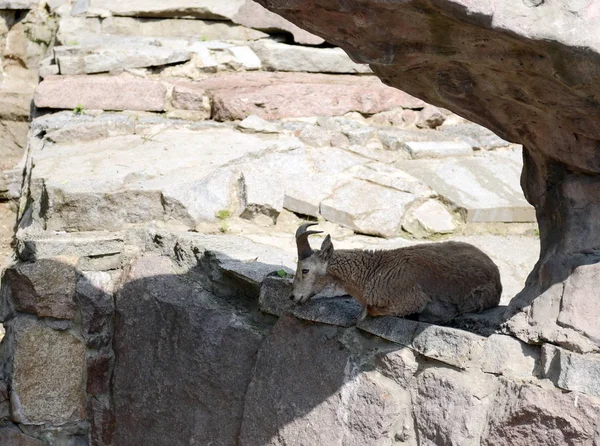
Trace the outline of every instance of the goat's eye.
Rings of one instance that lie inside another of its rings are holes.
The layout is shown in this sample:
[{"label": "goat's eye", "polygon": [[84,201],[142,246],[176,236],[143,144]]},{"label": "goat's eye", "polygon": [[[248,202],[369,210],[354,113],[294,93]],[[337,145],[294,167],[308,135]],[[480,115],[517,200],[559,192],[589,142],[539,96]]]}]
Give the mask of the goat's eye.
[{"label": "goat's eye", "polygon": [[308,274],[309,272],[309,270],[307,269],[302,269],[302,274]]}]

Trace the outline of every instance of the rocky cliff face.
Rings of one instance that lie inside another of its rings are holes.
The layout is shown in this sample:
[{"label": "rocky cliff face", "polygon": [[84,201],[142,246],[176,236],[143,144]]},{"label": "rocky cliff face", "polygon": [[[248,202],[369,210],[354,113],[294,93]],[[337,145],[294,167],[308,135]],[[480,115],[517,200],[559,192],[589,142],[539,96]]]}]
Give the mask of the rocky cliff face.
[{"label": "rocky cliff face", "polygon": [[[4,57],[5,73],[26,68],[37,77],[19,92],[22,110],[33,98],[33,115],[22,164],[8,166],[3,198],[19,205],[5,234],[15,238],[14,257],[3,270],[0,297],[0,444],[48,445],[305,444],[363,445],[594,444],[600,440],[598,428],[600,360],[591,334],[598,326],[593,311],[581,315],[579,303],[595,276],[594,264],[579,268],[557,292],[562,326],[577,325],[584,335],[547,344],[555,318],[540,338],[513,338],[502,327],[506,306],[521,288],[539,253],[534,210],[519,189],[522,149],[477,124],[381,83],[367,65],[354,62],[341,50],[250,1],[52,1],[42,4],[0,0],[0,7],[12,22],[5,48],[20,26],[32,56]],[[455,239],[478,245],[500,266],[504,290],[502,306],[486,313],[461,317],[452,326],[440,327],[392,317],[372,319],[356,325],[359,308],[354,300],[328,292],[306,306],[293,307],[288,299],[295,262],[294,230],[304,219],[317,219],[339,248],[394,248],[418,243],[416,239]],[[540,300],[535,314],[558,312],[557,302]],[[11,121],[26,129],[27,111]]]}]

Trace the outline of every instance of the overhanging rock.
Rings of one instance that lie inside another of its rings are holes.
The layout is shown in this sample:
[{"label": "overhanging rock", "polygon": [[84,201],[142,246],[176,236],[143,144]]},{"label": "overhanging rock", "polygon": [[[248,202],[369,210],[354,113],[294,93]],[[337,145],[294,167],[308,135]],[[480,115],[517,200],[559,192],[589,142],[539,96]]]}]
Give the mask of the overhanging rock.
[{"label": "overhanging rock", "polygon": [[494,131],[503,138],[524,145],[524,166],[521,181],[527,200],[535,207],[540,228],[541,256],[522,293],[512,306],[514,312],[524,310],[511,325],[512,330],[527,341],[549,340],[577,350],[599,350],[598,339],[580,336],[581,326],[563,328],[557,323],[565,318],[559,305],[565,294],[560,292],[546,298],[557,311],[544,311],[546,328],[543,332],[526,328],[539,323],[531,305],[537,297],[550,292],[551,286],[564,282],[578,265],[600,262],[600,130],[596,124],[600,116],[600,86],[594,80],[600,76],[600,35],[597,31],[600,10],[594,2],[524,2],[465,0],[384,2],[352,0],[295,1],[291,0],[258,0],[261,4],[307,30],[344,49],[355,61],[368,64],[383,81],[438,106],[447,108]]}]

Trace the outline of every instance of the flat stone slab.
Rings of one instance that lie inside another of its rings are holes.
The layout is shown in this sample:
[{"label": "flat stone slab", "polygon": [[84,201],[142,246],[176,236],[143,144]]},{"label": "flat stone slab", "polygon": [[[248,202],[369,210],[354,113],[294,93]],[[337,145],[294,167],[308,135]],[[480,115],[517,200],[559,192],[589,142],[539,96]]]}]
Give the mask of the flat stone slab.
[{"label": "flat stone slab", "polygon": [[361,312],[361,306],[355,299],[347,297],[323,297],[310,300],[304,304],[295,306],[291,308],[291,312],[296,318],[343,327],[349,327],[354,325]]},{"label": "flat stone slab", "polygon": [[118,0],[90,0],[89,4],[90,8],[96,10],[101,9],[109,11],[112,15],[121,16],[148,17],[187,17],[217,19],[227,19],[232,17],[244,3],[246,0],[232,0],[225,2],[217,2],[210,0],[203,0],[199,1],[191,0],[180,0],[166,3],[160,0],[130,0],[126,2],[122,2]]},{"label": "flat stone slab", "polygon": [[265,39],[262,39],[255,42],[251,43],[251,47],[261,60],[264,68],[269,71],[307,72],[322,73],[341,73],[350,74],[357,73],[364,74],[372,72],[368,65],[354,63],[343,50],[339,48],[324,48],[308,47],[296,45],[289,45]]},{"label": "flat stone slab", "polygon": [[200,221],[217,221],[216,214],[220,211],[235,208],[238,196],[236,192],[244,164],[272,151],[292,152],[301,148],[297,138],[284,136],[260,137],[239,132],[229,128],[189,125],[164,120],[159,124],[131,133],[71,143],[68,139],[50,143],[52,150],[33,150],[32,193],[47,202],[48,209],[43,218],[48,229],[73,231],[104,230],[115,231],[134,224],[152,221],[171,221],[193,227]]},{"label": "flat stone slab", "polygon": [[252,113],[268,120],[297,117],[341,115],[353,111],[365,114],[372,114],[393,108],[418,106],[421,101],[399,90],[387,87],[374,76],[353,76],[301,73],[245,73],[216,76],[197,83],[202,88],[212,92],[214,103],[213,115],[215,120],[242,120]]},{"label": "flat stone slab", "polygon": [[438,142],[434,141],[417,142],[409,141],[403,143],[403,147],[410,155],[412,159],[435,158],[443,158],[465,156],[473,155],[472,147],[467,143],[460,141],[455,142],[445,141]]},{"label": "flat stone slab", "polygon": [[472,157],[452,158],[441,160],[422,160],[400,161],[395,164],[398,168],[421,180],[458,208],[464,210],[467,222],[536,222],[534,208],[526,201],[520,186],[520,175],[522,167],[521,152],[516,150],[509,152],[491,152]]},{"label": "flat stone slab", "polygon": [[157,81],[128,76],[48,76],[40,83],[35,92],[34,103],[39,108],[74,109],[79,106],[88,109],[161,111],[165,109],[166,86]]}]

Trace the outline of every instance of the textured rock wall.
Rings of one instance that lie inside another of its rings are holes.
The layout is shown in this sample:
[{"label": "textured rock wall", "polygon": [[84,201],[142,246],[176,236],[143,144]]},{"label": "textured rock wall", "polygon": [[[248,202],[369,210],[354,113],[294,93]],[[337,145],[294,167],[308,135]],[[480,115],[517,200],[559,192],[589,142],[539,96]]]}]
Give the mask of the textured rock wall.
[{"label": "textured rock wall", "polygon": [[[551,300],[538,300],[535,317],[550,324],[536,328],[543,336],[522,335],[529,345],[502,330],[504,306],[486,313],[461,317],[452,327],[439,327],[396,318],[378,318],[355,325],[360,308],[353,299],[326,294],[309,305],[293,308],[288,298],[295,257],[292,233],[304,218],[317,218],[339,248],[394,248],[417,243],[407,237],[451,238],[475,244],[490,255],[502,271],[505,306],[520,288],[539,253],[533,227],[534,211],[520,192],[521,148],[479,126],[378,81],[368,66],[352,62],[345,53],[251,2],[50,1],[40,8],[25,1],[0,2],[9,12],[10,30],[25,35],[23,56],[4,59],[5,73],[32,73],[55,33],[55,45],[39,65],[40,85],[10,91],[19,92],[20,122],[24,129],[33,93],[35,116],[27,141],[29,151],[22,167],[6,174],[4,197],[20,197],[15,259],[2,275],[0,301],[0,444],[50,445],[293,444],[385,445],[390,444],[594,444],[598,442],[599,372],[596,313],[581,311],[580,299],[595,305],[586,290],[598,277],[594,264],[580,266]],[[557,318],[570,335],[551,345]]]},{"label": "textured rock wall", "polygon": [[[8,333],[2,345],[6,381],[0,406],[3,422],[16,423],[0,429],[0,438],[17,438],[25,444],[74,445],[181,444],[266,445],[301,444],[355,445],[522,445],[591,445],[599,442],[600,390],[598,383],[600,361],[595,354],[581,355],[552,345],[532,346],[499,332],[486,337],[463,330],[390,317],[371,319],[354,326],[359,309],[353,300],[322,297],[298,309],[289,309],[290,280],[274,273],[293,264],[293,253],[263,246],[234,235],[207,235],[161,231],[133,230],[111,238],[87,240],[78,235],[38,238],[36,266],[18,265],[4,273],[1,303]],[[55,256],[67,246],[71,255]]]}]

